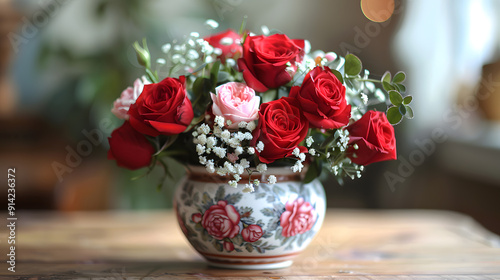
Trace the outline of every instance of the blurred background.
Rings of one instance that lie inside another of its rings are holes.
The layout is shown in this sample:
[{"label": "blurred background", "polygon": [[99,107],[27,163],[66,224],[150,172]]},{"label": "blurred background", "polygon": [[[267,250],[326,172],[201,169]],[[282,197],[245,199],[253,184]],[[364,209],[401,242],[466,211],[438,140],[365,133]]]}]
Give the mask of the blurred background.
[{"label": "blurred background", "polygon": [[[212,33],[203,24],[209,18],[221,23],[218,32],[229,28],[238,29],[244,16],[248,16],[247,27],[259,34],[261,25],[280,30],[292,38],[307,38],[313,47],[343,55],[349,52],[359,56],[368,70],[378,79],[387,69],[393,73],[403,69],[407,74],[407,93],[413,95],[414,121],[405,121],[396,127],[398,142],[398,160],[371,165],[361,179],[346,182],[343,187],[330,178],[324,182],[330,207],[387,209],[392,208],[444,209],[461,212],[472,216],[490,230],[500,234],[500,83],[500,2],[492,0],[437,1],[371,0],[354,1],[330,0],[305,1],[295,0],[256,1],[228,0],[141,1],[97,0],[0,0],[0,177],[7,181],[7,168],[16,168],[17,192],[16,206],[20,209],[70,211],[117,209],[154,209],[171,207],[171,198],[176,182],[182,175],[182,167],[177,167],[178,178],[166,182],[161,192],[156,189],[157,181],[161,174],[154,173],[138,180],[130,179],[143,173],[117,168],[114,161],[107,161],[107,137],[121,122],[110,113],[113,100],[143,72],[137,63],[132,43],[145,37],[154,57],[163,45],[195,30],[203,36]],[[7,192],[1,194],[6,202]]]}]

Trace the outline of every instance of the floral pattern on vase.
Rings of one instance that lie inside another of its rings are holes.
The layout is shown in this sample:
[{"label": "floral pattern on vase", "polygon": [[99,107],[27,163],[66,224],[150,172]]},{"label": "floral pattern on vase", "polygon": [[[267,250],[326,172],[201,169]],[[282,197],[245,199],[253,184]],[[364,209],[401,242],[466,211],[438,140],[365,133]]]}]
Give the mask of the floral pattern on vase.
[{"label": "floral pattern on vase", "polygon": [[[267,268],[268,266],[251,265],[255,263],[264,263],[276,261],[290,261],[286,266],[291,263],[290,259],[304,249],[320,228],[324,217],[325,207],[324,191],[322,185],[316,180],[308,184],[304,184],[299,181],[286,181],[271,185],[262,183],[251,193],[242,193],[240,189],[230,187],[222,183],[199,180],[194,176],[180,185],[176,192],[175,199],[175,205],[180,225],[189,241],[211,264],[230,268],[234,264],[253,266],[244,268]],[[235,261],[229,257],[237,256]]]}]

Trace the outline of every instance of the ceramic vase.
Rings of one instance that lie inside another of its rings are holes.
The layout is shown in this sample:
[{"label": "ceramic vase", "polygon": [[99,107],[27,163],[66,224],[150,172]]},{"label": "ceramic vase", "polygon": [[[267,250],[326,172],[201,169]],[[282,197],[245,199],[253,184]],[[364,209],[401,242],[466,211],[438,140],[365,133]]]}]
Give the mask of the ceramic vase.
[{"label": "ceramic vase", "polygon": [[[226,182],[231,178],[209,173],[201,166],[189,167],[185,179],[178,185],[174,197],[174,208],[182,231],[190,243],[207,261],[210,266],[238,269],[264,269],[283,268],[292,265],[293,258],[306,248],[321,227],[326,209],[326,200],[322,184],[316,179],[307,184],[303,184],[303,174],[293,173],[289,167],[269,168],[265,174],[252,175],[250,180],[260,179],[261,183],[250,193],[241,192],[249,181],[248,176],[242,178],[236,188],[229,186]],[[271,185],[264,183],[269,174],[277,176],[277,183]]]}]

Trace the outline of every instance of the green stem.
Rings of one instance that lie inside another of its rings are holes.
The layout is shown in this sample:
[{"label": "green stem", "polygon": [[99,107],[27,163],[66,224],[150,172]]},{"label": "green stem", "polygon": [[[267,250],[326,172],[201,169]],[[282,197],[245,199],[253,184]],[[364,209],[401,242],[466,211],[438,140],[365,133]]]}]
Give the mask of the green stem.
[{"label": "green stem", "polygon": [[364,79],[358,78],[355,80],[360,81],[369,82],[380,83],[381,85],[382,81],[373,79]]},{"label": "green stem", "polygon": [[159,81],[158,77],[152,72],[150,68],[146,68],[145,70],[147,75],[148,75],[149,79],[153,82],[151,83],[158,83]]}]

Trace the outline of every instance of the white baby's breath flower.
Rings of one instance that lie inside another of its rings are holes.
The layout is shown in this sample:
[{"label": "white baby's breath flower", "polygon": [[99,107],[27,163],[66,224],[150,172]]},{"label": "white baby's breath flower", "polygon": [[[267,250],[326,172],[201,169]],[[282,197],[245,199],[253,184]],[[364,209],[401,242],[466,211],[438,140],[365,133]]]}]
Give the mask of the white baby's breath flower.
[{"label": "white baby's breath flower", "polygon": [[217,126],[222,127],[224,126],[224,117],[220,116],[215,116],[214,122]]},{"label": "white baby's breath flower", "polygon": [[222,132],[222,128],[218,126],[214,126],[214,130],[213,131],[214,135],[218,136],[219,137],[220,137]]},{"label": "white baby's breath flower", "polygon": [[192,134],[193,137],[197,137],[198,136],[198,132],[197,131],[193,131]]},{"label": "white baby's breath flower", "polygon": [[224,163],[224,167],[227,171],[229,173],[234,173],[232,174],[236,173],[236,169],[234,167],[230,162],[226,161]]},{"label": "white baby's breath flower", "polygon": [[300,153],[299,156],[300,161],[303,161],[301,162],[305,161],[306,157],[305,153]]},{"label": "white baby's breath flower", "polygon": [[294,173],[299,172],[301,172],[302,171],[303,165],[300,161],[296,161],[295,165],[291,167],[291,168]]},{"label": "white baby's breath flower", "polygon": [[234,180],[229,180],[228,182],[229,186],[234,187],[232,188],[237,188],[238,184],[238,182]]},{"label": "white baby's breath flower", "polygon": [[255,189],[254,188],[253,184],[246,184],[243,190],[241,191],[244,193],[249,193],[254,192]]},{"label": "white baby's breath flower", "polygon": [[206,157],[202,156],[199,156],[199,163],[203,165],[204,165],[208,162],[207,161]]},{"label": "white baby's breath flower", "polygon": [[216,21],[212,19],[209,19],[205,21],[205,25],[209,28],[211,29],[215,29],[219,27],[219,23]]},{"label": "white baby's breath flower", "polygon": [[235,153],[237,156],[241,155],[244,151],[242,147],[238,147],[235,149]]},{"label": "white baby's breath flower", "polygon": [[214,162],[213,160],[209,160],[207,163],[206,168],[207,172],[212,173],[216,172],[215,171]]},{"label": "white baby's breath flower", "polygon": [[256,149],[259,153],[263,151],[264,149],[264,143],[261,141],[260,140],[257,144]]},{"label": "white baby's breath flower", "polygon": [[247,159],[242,159],[240,160],[240,164],[244,169],[245,167],[245,169],[250,167],[250,165]]},{"label": "white baby's breath flower", "polygon": [[226,122],[227,126],[231,126],[232,125],[232,121],[228,119],[227,121],[226,119]]},{"label": "white baby's breath flower", "polygon": [[330,158],[330,152],[327,152],[326,154],[326,158]]},{"label": "white baby's breath flower", "polygon": [[235,174],[236,173],[238,175],[239,175],[243,174],[245,170],[243,166],[240,164],[235,164],[234,166],[236,170]]},{"label": "white baby's breath flower", "polygon": [[210,131],[210,127],[206,124],[202,124],[197,130],[198,134],[208,134]]},{"label": "white baby's breath flower", "polygon": [[245,140],[251,140],[253,139],[253,135],[249,132],[245,132],[244,134]]},{"label": "white baby's breath flower", "polygon": [[306,138],[306,145],[307,147],[311,147],[311,146],[314,141],[315,140],[311,137],[313,136],[310,136]]},{"label": "white baby's breath flower", "polygon": [[296,156],[294,157],[299,157],[300,151],[301,150],[297,147],[296,146],[292,152],[292,155]]},{"label": "white baby's breath flower", "polygon": [[249,147],[248,146],[247,151],[250,155],[253,155],[255,152],[255,148],[253,147]]},{"label": "white baby's breath flower", "polygon": [[246,130],[253,131],[256,127],[256,125],[254,121],[250,121],[252,122],[249,122],[246,128],[248,129]]},{"label": "white baby's breath flower", "polygon": [[248,123],[244,121],[241,121],[238,125],[239,128],[246,128],[248,125]]},{"label": "white baby's breath flower", "polygon": [[234,180],[238,182],[239,180],[240,182],[241,176],[238,174],[234,174],[233,176]]},{"label": "white baby's breath flower", "polygon": [[227,142],[230,138],[231,134],[228,130],[224,130],[221,134],[221,138],[225,141]]},{"label": "white baby's breath flower", "polygon": [[226,64],[228,67],[232,67],[236,65],[236,61],[235,60],[231,58],[227,58],[226,60]]},{"label": "white baby's breath flower", "polygon": [[211,136],[209,138],[208,136],[206,143],[207,143],[207,147],[209,148],[213,148],[217,143],[217,139],[215,137]]},{"label": "white baby's breath flower", "polygon": [[201,155],[205,153],[205,146],[201,145],[202,144],[197,144],[196,146],[196,150],[199,156],[200,155]]},{"label": "white baby's breath flower", "polygon": [[241,145],[240,140],[239,140],[235,137],[232,138],[231,137],[227,143],[233,148],[235,148]]},{"label": "white baby's breath flower", "polygon": [[225,176],[227,174],[227,170],[224,168],[220,167],[216,169],[218,170],[216,171],[219,176]]},{"label": "white baby's breath flower", "polygon": [[267,165],[262,163],[258,165],[257,164],[256,170],[257,168],[257,171],[261,173],[265,173],[267,170]]},{"label": "white baby's breath flower", "polygon": [[368,103],[368,96],[362,92],[361,93],[361,97],[363,104],[367,105],[366,104]]},{"label": "white baby's breath flower", "polygon": [[311,154],[313,156],[317,155],[316,154],[316,150],[312,148],[310,149],[309,150],[309,154]]},{"label": "white baby's breath flower", "polygon": [[206,143],[207,138],[205,134],[201,134],[203,135],[199,135],[197,138],[197,142],[202,145],[205,145]]},{"label": "white baby's breath flower", "polygon": [[220,158],[225,158],[226,154],[226,149],[221,147],[220,147],[217,146],[212,148],[213,152]]},{"label": "white baby's breath flower", "polygon": [[273,185],[274,184],[277,182],[277,179],[275,175],[270,175],[267,179],[269,184]]},{"label": "white baby's breath flower", "polygon": [[260,180],[256,179],[253,180],[253,185],[255,186],[259,186],[260,184]]}]

